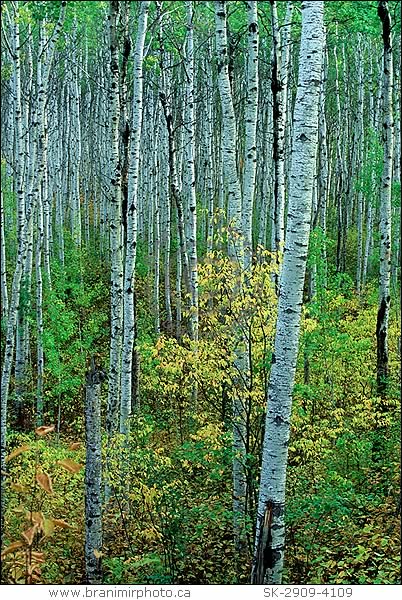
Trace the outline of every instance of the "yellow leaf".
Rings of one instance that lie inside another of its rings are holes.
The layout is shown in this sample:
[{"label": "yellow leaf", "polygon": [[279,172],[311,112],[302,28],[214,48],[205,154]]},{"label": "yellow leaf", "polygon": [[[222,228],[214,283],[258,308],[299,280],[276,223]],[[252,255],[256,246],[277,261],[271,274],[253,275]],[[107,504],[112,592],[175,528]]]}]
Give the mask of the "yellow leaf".
[{"label": "yellow leaf", "polygon": [[43,532],[46,537],[51,535],[54,531],[55,525],[53,519],[45,518],[43,522],[43,528],[42,526]]},{"label": "yellow leaf", "polygon": [[50,476],[46,473],[42,472],[38,472],[36,476],[36,480],[39,485],[49,494],[53,494],[52,482],[51,481]]},{"label": "yellow leaf", "polygon": [[13,458],[21,454],[22,453],[27,451],[30,450],[30,446],[25,444],[12,451],[6,458],[6,462],[10,461]]},{"label": "yellow leaf", "polygon": [[102,552],[98,551],[100,550],[94,549],[93,554],[94,552],[94,556],[98,559],[100,559],[102,556]]},{"label": "yellow leaf", "polygon": [[78,473],[83,467],[82,465],[73,461],[69,459],[65,459],[58,461],[58,464],[71,473],[74,474]]},{"label": "yellow leaf", "polygon": [[27,492],[27,488],[21,484],[12,482],[10,486],[12,490],[17,492],[18,493],[22,493]]},{"label": "yellow leaf", "polygon": [[2,558],[8,554],[15,552],[17,549],[23,546],[23,543],[20,541],[14,541],[16,542],[12,542],[9,546],[8,545],[2,553],[1,556]]},{"label": "yellow leaf", "polygon": [[53,431],[54,431],[55,427],[54,425],[48,426],[43,425],[43,426],[38,427],[35,431],[36,434],[41,437]]},{"label": "yellow leaf", "polygon": [[29,518],[32,522],[33,524],[37,525],[38,529],[41,530],[43,526],[44,518],[42,513],[40,512],[30,512],[29,514]]},{"label": "yellow leaf", "polygon": [[72,528],[72,526],[67,523],[63,520],[59,519],[52,519],[54,525],[60,527],[64,529],[68,528]]}]

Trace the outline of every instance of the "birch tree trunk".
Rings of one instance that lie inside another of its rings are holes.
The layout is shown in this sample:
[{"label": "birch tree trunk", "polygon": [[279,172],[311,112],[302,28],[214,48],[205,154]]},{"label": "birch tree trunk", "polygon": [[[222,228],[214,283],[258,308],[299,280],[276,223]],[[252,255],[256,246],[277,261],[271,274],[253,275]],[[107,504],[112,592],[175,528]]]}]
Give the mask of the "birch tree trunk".
[{"label": "birch tree trunk", "polygon": [[384,148],[380,200],[380,265],[379,288],[379,306],[377,316],[376,336],[377,340],[377,384],[378,394],[383,397],[386,395],[388,374],[388,325],[390,305],[391,244],[391,197],[394,130],[392,99],[393,77],[393,59],[391,33],[391,22],[387,0],[383,0],[378,2],[378,14],[382,23],[382,32],[384,51],[382,91],[383,125],[383,142]]},{"label": "birch tree trunk", "polygon": [[101,425],[101,384],[105,377],[103,371],[95,367],[94,362],[91,369],[86,376],[85,426],[86,430],[86,454],[85,477],[85,561],[86,583],[93,584],[102,583],[102,568],[101,561],[102,539],[102,504],[101,500],[102,472]]},{"label": "birch tree trunk", "polygon": [[302,27],[297,95],[294,112],[294,123],[286,242],[279,286],[279,300],[275,344],[267,396],[267,407],[256,531],[255,551],[252,573],[252,583],[259,584],[265,583],[280,584],[282,579],[285,544],[285,487],[292,398],[297,356],[304,282],[309,238],[318,132],[318,112],[324,41],[323,17],[324,1],[302,1]]}]

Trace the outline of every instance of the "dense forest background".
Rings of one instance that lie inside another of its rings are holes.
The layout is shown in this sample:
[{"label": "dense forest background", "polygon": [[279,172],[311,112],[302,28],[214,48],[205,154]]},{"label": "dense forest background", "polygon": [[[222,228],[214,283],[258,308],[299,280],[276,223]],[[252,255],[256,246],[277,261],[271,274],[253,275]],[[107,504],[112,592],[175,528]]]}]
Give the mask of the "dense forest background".
[{"label": "dense forest background", "polygon": [[2,1],[1,214],[2,446],[2,582],[7,583],[159,583],[214,584],[278,582],[294,583],[399,583],[400,566],[400,136],[400,3],[368,1],[290,1],[250,2]]}]

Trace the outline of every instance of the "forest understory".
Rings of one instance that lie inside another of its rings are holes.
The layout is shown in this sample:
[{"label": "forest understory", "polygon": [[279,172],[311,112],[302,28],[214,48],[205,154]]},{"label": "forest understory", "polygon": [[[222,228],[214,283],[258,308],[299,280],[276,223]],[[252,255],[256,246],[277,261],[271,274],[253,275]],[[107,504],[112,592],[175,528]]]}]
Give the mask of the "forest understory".
[{"label": "forest understory", "polygon": [[401,350],[400,251],[400,3],[393,1],[110,2],[6,1],[2,3],[1,158],[1,458],[2,584],[400,584],[400,357]]}]

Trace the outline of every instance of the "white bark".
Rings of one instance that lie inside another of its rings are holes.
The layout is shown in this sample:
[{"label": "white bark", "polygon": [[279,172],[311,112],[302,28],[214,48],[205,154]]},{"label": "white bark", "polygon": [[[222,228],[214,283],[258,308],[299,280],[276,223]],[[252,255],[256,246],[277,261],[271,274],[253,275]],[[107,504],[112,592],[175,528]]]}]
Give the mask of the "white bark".
[{"label": "white bark", "polygon": [[327,128],[325,105],[325,86],[327,70],[328,57],[325,51],[325,59],[323,62],[323,73],[320,94],[319,117],[319,152],[318,193],[319,215],[319,222],[323,235],[322,248],[321,253],[324,271],[322,284],[326,287],[327,281],[327,257],[326,246],[327,224],[327,207],[329,191],[329,160],[328,151]]},{"label": "white bark", "polygon": [[189,235],[188,239],[189,259],[190,315],[190,334],[193,341],[198,343],[198,324],[199,320],[198,309],[198,268],[197,245],[197,220],[195,178],[195,142],[194,77],[194,43],[193,20],[193,1],[186,1],[187,27],[186,52],[187,81],[186,90],[186,117],[187,121],[186,125],[187,137],[186,143],[187,149],[187,176],[189,199],[188,197],[189,215]]},{"label": "white bark", "polygon": [[117,431],[119,420],[121,393],[121,383],[123,320],[123,291],[124,281],[123,248],[122,213],[122,180],[120,154],[120,132],[119,57],[118,28],[119,1],[113,0],[110,4],[110,26],[109,30],[110,38],[110,99],[111,129],[111,157],[110,216],[109,220],[110,230],[111,270],[111,328],[110,351],[109,380],[107,419],[106,425],[108,434],[112,435]]},{"label": "white bark", "polygon": [[92,368],[86,375],[85,427],[86,435],[85,493],[85,561],[86,583],[93,584],[102,584],[102,567],[101,562],[102,540],[102,503],[101,499],[102,473],[101,421],[101,384],[105,377],[104,373],[92,364]]},{"label": "white bark", "polygon": [[4,208],[3,203],[3,192],[1,192],[1,220],[0,224],[1,230],[0,258],[1,264],[1,311],[2,327],[6,325],[8,314],[8,288],[7,281],[6,258],[5,230]]},{"label": "white bark", "polygon": [[224,173],[227,184],[228,194],[228,209],[229,231],[228,251],[230,258],[239,265],[243,265],[242,211],[242,201],[240,184],[237,172],[236,149],[237,136],[236,123],[228,67],[228,47],[226,27],[226,7],[224,1],[215,1],[216,44],[218,67],[218,83],[222,108],[223,133],[222,138],[222,157],[224,168]]},{"label": "white bark", "polygon": [[153,307],[154,315],[154,329],[156,336],[159,336],[161,331],[160,326],[160,261],[161,239],[160,228],[161,230],[160,211],[160,173],[158,157],[159,138],[158,137],[159,121],[158,114],[156,114],[153,121],[156,134],[154,138],[154,145],[152,149],[152,163],[153,161],[152,176],[151,201],[153,202],[153,234],[152,247],[154,263]]},{"label": "white bark", "polygon": [[364,255],[363,261],[362,276],[362,287],[364,288],[366,284],[369,264],[370,253],[373,233],[373,212],[372,206],[370,201],[368,201],[367,212],[367,218],[366,235]]},{"label": "white bark", "polygon": [[[236,268],[239,280],[234,293],[241,294],[244,260],[244,252],[242,222],[242,199],[240,183],[237,172],[236,149],[237,134],[235,116],[228,67],[228,51],[226,17],[226,7],[224,1],[215,1],[216,46],[218,65],[218,83],[221,101],[223,129],[222,142],[222,158],[228,193],[228,253]],[[244,532],[246,505],[246,490],[247,486],[246,477],[246,408],[247,400],[244,382],[248,380],[248,365],[246,347],[246,341],[240,322],[237,333],[235,364],[239,374],[234,392],[233,407],[233,520],[235,543],[236,549],[240,552],[244,546]]]},{"label": "white bark", "polygon": [[376,332],[377,342],[377,386],[379,395],[384,395],[387,389],[388,367],[388,327],[390,304],[391,247],[391,204],[392,178],[394,130],[392,99],[393,81],[393,60],[391,30],[391,22],[387,2],[383,0],[378,2],[378,13],[382,22],[384,51],[382,88],[383,130],[383,169],[381,182],[380,201],[380,263],[379,286],[379,303]]},{"label": "white bark", "polygon": [[272,250],[279,252],[283,251],[285,228],[285,193],[286,189],[285,166],[285,135],[287,115],[288,79],[290,56],[290,45],[292,2],[288,2],[286,17],[286,28],[281,37],[278,20],[276,2],[271,2],[272,18],[273,46],[272,55],[272,84],[274,133],[273,156],[275,170],[274,191],[274,243]]},{"label": "white bark", "polygon": [[208,58],[206,62],[205,69],[207,74],[206,107],[206,118],[205,129],[206,141],[205,146],[206,166],[206,191],[208,216],[207,223],[207,251],[212,252],[214,241],[214,200],[215,198],[213,170],[213,96],[212,71],[210,63],[210,52],[208,49]]},{"label": "white bark", "polygon": [[257,121],[258,99],[258,89],[259,83],[258,72],[259,33],[258,26],[257,1],[247,1],[248,36],[247,57],[247,92],[245,118],[245,149],[243,189],[243,203],[242,210],[243,226],[244,248],[244,267],[246,271],[251,270],[253,246],[252,241],[253,210],[256,187],[257,142],[256,137]]},{"label": "white bark", "polygon": [[277,323],[274,352],[268,390],[267,407],[256,533],[255,553],[252,576],[253,583],[281,583],[283,568],[285,533],[284,513],[285,507],[285,486],[292,397],[297,358],[303,290],[308,248],[318,132],[318,112],[324,41],[323,16],[324,1],[302,1],[302,25],[298,85],[294,114],[294,124],[287,227],[284,256],[280,279]]},{"label": "white bark", "polygon": [[357,169],[358,173],[357,180],[360,184],[357,196],[357,255],[356,278],[356,289],[358,295],[361,291],[363,248],[363,206],[364,202],[362,186],[362,173],[364,153],[364,84],[363,63],[364,57],[360,34],[358,40],[358,115],[356,136],[357,138]]},{"label": "white bark", "polygon": [[71,131],[72,135],[71,143],[72,163],[72,187],[71,191],[72,199],[72,233],[74,242],[79,249],[81,247],[82,239],[81,211],[80,194],[80,177],[82,146],[82,141],[80,115],[81,110],[78,71],[79,55],[77,47],[78,43],[77,34],[77,23],[74,21],[73,32],[73,41],[74,45],[73,62],[73,75],[70,83],[71,87],[71,115],[72,127]]},{"label": "white bark", "polygon": [[135,309],[134,305],[135,273],[137,238],[138,186],[140,153],[140,144],[143,108],[143,56],[149,6],[149,1],[141,2],[134,59],[134,87],[130,147],[130,154],[128,174],[127,236],[126,243],[126,254],[124,272],[124,320],[122,358],[121,392],[120,430],[123,434],[127,429],[127,421],[133,405],[132,390],[133,353],[135,337]]}]

